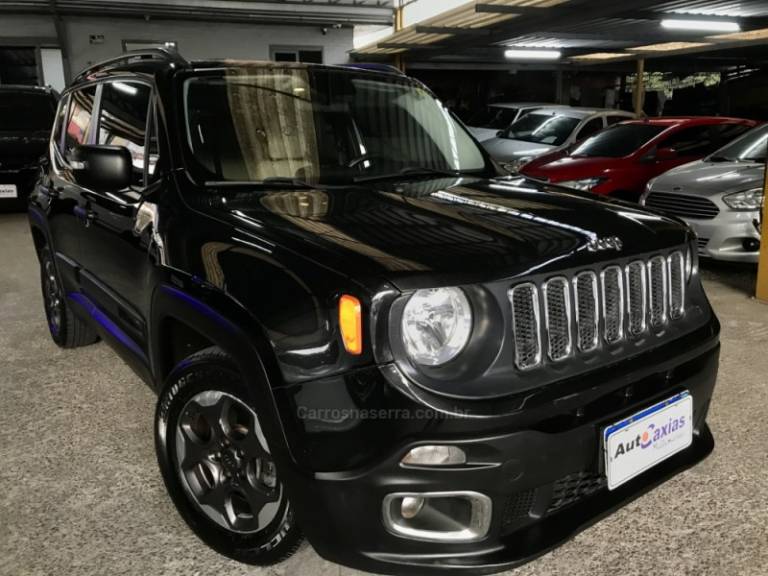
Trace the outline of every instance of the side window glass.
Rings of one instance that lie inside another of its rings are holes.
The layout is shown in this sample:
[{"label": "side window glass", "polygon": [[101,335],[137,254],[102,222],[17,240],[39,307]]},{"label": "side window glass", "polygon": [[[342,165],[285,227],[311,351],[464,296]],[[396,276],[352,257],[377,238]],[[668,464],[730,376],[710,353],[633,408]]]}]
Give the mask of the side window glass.
[{"label": "side window glass", "polygon": [[146,129],[151,92],[151,88],[145,84],[115,81],[103,84],[101,100],[98,143],[126,147],[130,152],[132,157],[133,171],[133,186],[142,186],[143,182],[145,159]]},{"label": "side window glass", "polygon": [[159,145],[157,125],[157,114],[155,106],[151,105],[149,116],[149,122],[148,127],[149,133],[147,141],[148,142],[149,150],[147,160],[147,172],[148,182],[152,182],[156,179],[157,171],[157,166],[159,158]]},{"label": "side window glass", "polygon": [[624,116],[616,115],[611,115],[606,117],[608,127],[609,126],[611,126],[623,121],[628,120],[629,120],[629,118]]},{"label": "side window glass", "polygon": [[671,135],[658,145],[659,148],[672,148],[681,156],[705,154],[712,144],[710,126],[698,126],[684,129],[683,129]]},{"label": "side window glass", "polygon": [[61,153],[63,129],[69,100],[69,95],[65,95],[60,100],[56,115],[52,136],[53,141],[56,148]]},{"label": "side window glass", "polygon": [[577,137],[577,140],[583,140],[590,136],[599,131],[603,128],[603,121],[601,117],[593,119],[589,121],[581,128]]},{"label": "side window glass", "polygon": [[88,134],[90,129],[96,93],[96,85],[71,92],[70,99],[69,113],[68,115],[64,140],[64,157],[68,158],[73,149],[79,145],[87,143]]}]

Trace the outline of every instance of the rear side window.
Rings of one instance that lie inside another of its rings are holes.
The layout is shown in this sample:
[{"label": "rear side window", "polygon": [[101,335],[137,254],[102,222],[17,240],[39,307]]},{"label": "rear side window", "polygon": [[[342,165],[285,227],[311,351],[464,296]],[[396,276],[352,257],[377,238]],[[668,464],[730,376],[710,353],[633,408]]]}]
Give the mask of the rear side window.
[{"label": "rear side window", "polygon": [[606,117],[607,124],[608,126],[612,126],[618,123],[625,121],[630,120],[630,118],[626,116],[620,115],[610,115]]},{"label": "rear side window", "polygon": [[603,127],[603,122],[602,117],[598,117],[591,120],[586,123],[580,130],[577,136],[577,140],[582,140],[601,130]]},{"label": "rear side window", "polygon": [[126,147],[130,152],[132,157],[133,171],[133,186],[143,186],[145,158],[147,124],[151,95],[151,88],[143,83],[115,81],[104,83],[101,99],[98,143]]},{"label": "rear side window", "polygon": [[69,96],[65,95],[60,101],[56,116],[52,137],[55,146],[57,150],[61,151],[62,142],[62,138],[64,131],[64,125],[68,107]]},{"label": "rear side window", "polygon": [[82,144],[87,143],[93,114],[94,104],[96,97],[96,86],[92,86],[72,92],[70,96],[70,104],[66,127],[64,143],[64,155],[68,158],[74,148]]},{"label": "rear side window", "polygon": [[681,156],[704,156],[712,153],[749,129],[748,126],[733,124],[714,124],[688,128],[671,135],[666,140],[659,144],[659,148],[672,148]]}]

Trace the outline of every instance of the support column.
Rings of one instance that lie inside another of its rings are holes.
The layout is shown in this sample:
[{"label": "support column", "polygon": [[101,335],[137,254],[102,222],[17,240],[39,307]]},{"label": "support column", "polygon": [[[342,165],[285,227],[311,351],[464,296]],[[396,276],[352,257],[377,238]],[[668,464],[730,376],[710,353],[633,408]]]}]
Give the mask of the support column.
[{"label": "support column", "polygon": [[[394,31],[397,32],[401,31],[404,27],[404,0],[398,0],[395,10],[394,27]],[[405,60],[403,54],[401,53],[394,56],[394,63],[396,68],[405,73]]]},{"label": "support column", "polygon": [[643,109],[645,98],[645,86],[644,82],[645,62],[644,58],[639,58],[637,62],[636,79],[633,94],[634,111],[639,116],[643,115]]},{"label": "support column", "polygon": [[563,104],[563,69],[557,69],[555,73],[555,98],[554,102],[558,104]]},{"label": "support column", "polygon": [[768,162],[766,165],[766,172],[764,182],[764,197],[761,230],[761,245],[757,279],[756,298],[768,304],[768,201],[764,200],[768,198]]}]

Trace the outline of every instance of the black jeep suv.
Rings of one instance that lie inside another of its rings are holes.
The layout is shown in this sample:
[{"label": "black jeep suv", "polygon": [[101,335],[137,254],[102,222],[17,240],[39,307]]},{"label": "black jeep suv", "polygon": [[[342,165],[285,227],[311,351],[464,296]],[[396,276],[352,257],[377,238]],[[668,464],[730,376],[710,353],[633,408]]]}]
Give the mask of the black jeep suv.
[{"label": "black jeep suv", "polygon": [[57,93],[50,88],[30,86],[0,85],[0,210],[24,210],[28,196],[38,176],[40,160],[46,152],[50,135],[57,103]]},{"label": "black jeep suv", "polygon": [[45,308],[52,338],[65,348],[106,340],[158,394],[155,443],[161,471],[173,502],[192,530],[213,549],[243,562],[268,565],[292,554],[304,533],[321,556],[374,573],[421,574],[449,570],[488,574],[531,560],[655,485],[702,460],[714,448],[706,417],[718,369],[719,326],[699,282],[694,235],[680,222],[626,203],[595,201],[584,194],[502,174],[464,128],[422,84],[396,73],[342,67],[229,61],[186,62],[176,54],[153,51],[125,55],[84,71],[63,95],[50,143],[49,165],[30,201],[30,223],[41,266]]}]

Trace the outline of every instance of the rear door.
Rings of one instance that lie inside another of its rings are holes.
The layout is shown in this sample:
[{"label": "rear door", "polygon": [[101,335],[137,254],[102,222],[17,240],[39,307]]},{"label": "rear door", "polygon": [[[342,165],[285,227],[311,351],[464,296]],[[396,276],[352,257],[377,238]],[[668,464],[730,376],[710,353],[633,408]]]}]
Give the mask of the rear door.
[{"label": "rear door", "polygon": [[145,237],[136,232],[137,215],[144,201],[144,196],[152,182],[151,173],[156,163],[156,139],[149,138],[147,128],[152,115],[152,87],[147,83],[132,79],[104,81],[102,88],[98,116],[98,134],[95,138],[95,144],[122,146],[130,151],[133,164],[133,178],[130,186],[121,191],[111,192],[82,191],[90,221],[82,238],[82,266],[81,282],[84,293],[108,316],[118,329],[118,340],[131,351],[140,355],[146,350],[146,321],[145,312],[149,307],[152,266]]}]

